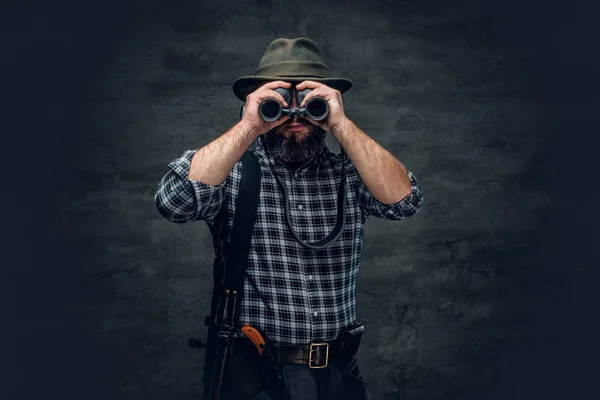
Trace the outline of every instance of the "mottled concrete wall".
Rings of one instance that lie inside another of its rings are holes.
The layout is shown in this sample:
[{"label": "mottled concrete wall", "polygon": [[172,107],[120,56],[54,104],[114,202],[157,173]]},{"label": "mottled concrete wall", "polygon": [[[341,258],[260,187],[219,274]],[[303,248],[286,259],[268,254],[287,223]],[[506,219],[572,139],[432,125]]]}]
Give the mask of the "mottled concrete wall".
[{"label": "mottled concrete wall", "polygon": [[[252,73],[266,45],[276,37],[308,36],[316,42],[333,70],[354,81],[354,86],[344,97],[345,112],[360,127],[416,174],[424,191],[425,204],[418,216],[403,222],[369,219],[358,285],[359,318],[368,326],[359,356],[373,399],[438,399],[474,395],[496,380],[500,359],[532,338],[527,320],[539,306],[539,290],[530,290],[530,280],[537,272],[531,249],[538,244],[540,224],[554,205],[548,187],[556,170],[546,165],[551,115],[539,92],[543,79],[528,68],[530,53],[511,47],[511,37],[500,34],[492,9],[473,2],[314,1],[297,4],[282,1],[252,2],[229,1],[205,2],[153,0],[138,5],[117,46],[104,54],[77,106],[78,113],[61,162],[70,182],[58,187],[56,224],[72,252],[61,257],[70,261],[73,287],[59,304],[67,309],[83,337],[76,363],[86,360],[96,366],[100,374],[91,378],[82,367],[81,378],[99,385],[80,389],[131,399],[193,399],[199,396],[203,352],[186,346],[189,335],[204,336],[203,316],[209,311],[213,252],[210,234],[203,222],[184,225],[170,224],[155,211],[153,193],[169,162],[185,150],[205,145],[236,122],[240,104],[230,89],[235,77]],[[338,149],[334,138],[328,137],[329,147]]]}]

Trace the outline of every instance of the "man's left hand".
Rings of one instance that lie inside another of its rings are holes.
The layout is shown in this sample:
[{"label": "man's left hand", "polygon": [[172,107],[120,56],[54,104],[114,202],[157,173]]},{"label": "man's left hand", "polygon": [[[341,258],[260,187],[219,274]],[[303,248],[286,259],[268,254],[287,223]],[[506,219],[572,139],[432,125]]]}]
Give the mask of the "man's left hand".
[{"label": "man's left hand", "polygon": [[307,88],[312,89],[303,100],[299,107],[304,107],[305,105],[311,98],[316,96],[324,98],[327,102],[329,107],[329,113],[326,119],[319,121],[315,121],[308,117],[304,118],[313,124],[320,127],[326,131],[331,132],[334,127],[348,120],[344,112],[341,93],[339,91],[319,82],[311,81],[304,81],[296,86],[297,92]]}]

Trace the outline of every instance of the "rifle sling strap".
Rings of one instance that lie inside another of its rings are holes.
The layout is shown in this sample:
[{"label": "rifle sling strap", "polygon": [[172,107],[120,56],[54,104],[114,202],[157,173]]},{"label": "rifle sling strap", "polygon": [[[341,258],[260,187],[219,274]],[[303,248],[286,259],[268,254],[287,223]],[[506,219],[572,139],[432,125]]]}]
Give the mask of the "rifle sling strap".
[{"label": "rifle sling strap", "polygon": [[237,200],[231,239],[226,265],[224,269],[223,289],[233,290],[237,291],[237,297],[235,313],[236,319],[238,315],[244,288],[244,281],[254,225],[255,223],[260,191],[260,167],[259,162],[254,153],[250,151],[246,151],[241,159],[242,165],[242,175]]}]

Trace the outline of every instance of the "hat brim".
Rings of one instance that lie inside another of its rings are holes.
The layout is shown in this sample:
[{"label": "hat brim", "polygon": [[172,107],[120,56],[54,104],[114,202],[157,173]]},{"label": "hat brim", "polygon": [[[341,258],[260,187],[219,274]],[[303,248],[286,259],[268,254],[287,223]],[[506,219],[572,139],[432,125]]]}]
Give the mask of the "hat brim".
[{"label": "hat brim", "polygon": [[352,86],[352,81],[344,78],[322,78],[311,76],[298,77],[298,76],[289,77],[257,76],[246,76],[236,79],[233,83],[233,91],[237,98],[244,102],[246,101],[246,97],[257,89],[266,82],[280,80],[292,82],[301,82],[307,80],[319,82],[338,90],[343,93],[350,89]]}]

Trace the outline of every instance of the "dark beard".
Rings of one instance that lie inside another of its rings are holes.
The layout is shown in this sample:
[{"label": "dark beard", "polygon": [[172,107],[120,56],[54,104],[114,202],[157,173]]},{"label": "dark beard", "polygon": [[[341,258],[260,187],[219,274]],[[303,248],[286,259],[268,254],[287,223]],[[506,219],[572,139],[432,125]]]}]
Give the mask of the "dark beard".
[{"label": "dark beard", "polygon": [[306,138],[299,142],[293,137],[287,140],[283,134],[277,132],[279,127],[271,130],[265,134],[265,137],[270,153],[279,160],[293,167],[297,167],[305,163],[305,162],[321,153],[325,146],[325,138],[326,132],[321,128],[306,122],[313,129]]}]

